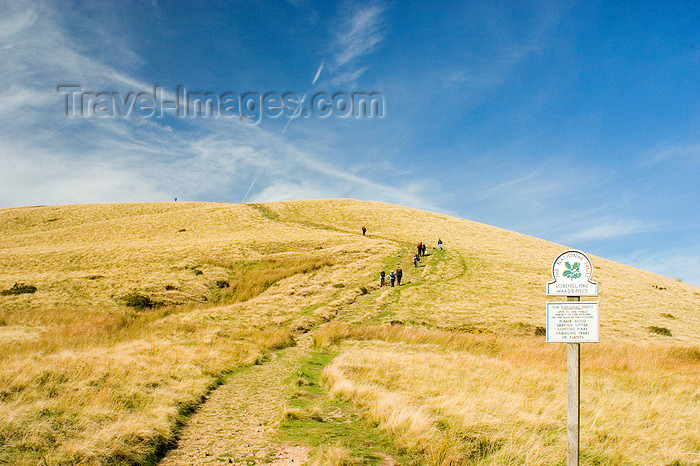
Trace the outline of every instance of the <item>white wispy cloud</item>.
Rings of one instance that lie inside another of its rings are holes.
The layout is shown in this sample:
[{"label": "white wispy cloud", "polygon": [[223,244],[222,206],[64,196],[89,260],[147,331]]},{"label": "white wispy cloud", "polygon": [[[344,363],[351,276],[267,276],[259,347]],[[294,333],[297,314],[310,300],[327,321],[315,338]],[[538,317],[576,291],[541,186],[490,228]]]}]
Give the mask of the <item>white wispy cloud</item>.
[{"label": "white wispy cloud", "polygon": [[562,203],[562,193],[574,194],[579,191],[583,191],[590,180],[591,176],[583,172],[578,173],[574,177],[564,168],[557,168],[555,164],[546,161],[541,166],[532,168],[529,172],[519,173],[508,180],[494,185],[482,191],[479,195],[480,199],[489,200],[499,204],[510,205],[515,201],[528,210],[531,215],[536,214],[551,207]]},{"label": "white wispy cloud", "polygon": [[575,230],[561,236],[561,242],[568,244],[573,244],[581,242],[585,242],[606,240],[638,233],[651,231],[652,227],[644,222],[636,219],[628,219],[607,218],[603,219],[589,219],[582,222],[576,222],[576,225],[571,225]]},{"label": "white wispy cloud", "polygon": [[338,74],[330,80],[331,85],[335,86],[339,86],[351,84],[356,83],[359,78],[370,68],[368,67],[357,67],[359,68],[354,68],[343,73]]},{"label": "white wispy cloud", "polygon": [[[483,55],[478,55],[473,62],[458,64],[449,63],[450,68],[440,73],[439,80],[445,87],[461,86],[472,89],[480,90],[500,85],[506,81],[515,67],[533,57],[541,55],[551,44],[550,34],[552,30],[558,21],[561,13],[558,6],[549,4],[543,7],[529,29],[517,35],[510,33],[510,27],[507,21],[494,23],[487,31],[483,31],[489,38],[488,42],[494,47]],[[499,16],[494,14],[491,19]]]},{"label": "white wispy cloud", "polygon": [[381,16],[387,8],[379,4],[364,5],[356,3],[337,31],[335,43],[337,50],[334,56],[335,68],[345,65],[354,60],[373,51],[384,38]]},{"label": "white wispy cloud", "polygon": [[[391,186],[377,182],[331,162],[323,151],[319,154],[303,150],[284,136],[231,119],[177,119],[171,116],[163,119],[113,118],[69,118],[64,114],[65,96],[56,92],[58,84],[78,84],[89,90],[147,91],[153,88],[127,71],[88,55],[75,46],[77,39],[56,19],[61,13],[50,4],[37,2],[10,11],[0,18],[0,24],[13,25],[2,30],[0,47],[6,52],[0,64],[0,76],[8,86],[0,95],[0,103],[6,110],[0,118],[0,207],[34,204],[164,200],[175,198],[184,199],[239,201],[246,197],[257,200],[272,200],[319,197],[348,197],[383,200],[428,208],[435,207],[421,195],[426,189],[412,183]],[[363,26],[375,24],[370,18],[379,14],[377,9],[356,16],[348,37],[346,57],[358,57],[363,48],[354,37]],[[324,66],[323,62],[316,71],[319,76]]]},{"label": "white wispy cloud", "polygon": [[645,270],[649,270],[664,276],[675,279],[679,279],[695,286],[700,286],[700,247],[684,248],[685,249],[674,248],[663,250],[641,250],[625,256],[611,257],[611,259],[623,263]]},{"label": "white wispy cloud", "polygon": [[700,164],[700,144],[676,144],[656,147],[650,150],[645,154],[644,158],[646,165],[652,165],[667,161],[679,161],[688,162],[696,164]]},{"label": "white wispy cloud", "polygon": [[[503,169],[504,173],[496,174],[502,181],[473,195],[479,204],[473,210],[480,212],[493,212],[494,217],[499,218],[498,224],[507,228],[545,238],[553,242],[575,246],[601,244],[608,241],[636,234],[656,232],[662,227],[649,219],[635,207],[635,201],[619,191],[614,197],[608,194],[617,185],[613,174],[604,173],[592,166],[586,167],[576,162],[576,157],[560,155],[554,159],[543,161],[539,166],[525,167],[517,164]],[[488,180],[482,179],[480,185],[488,184]],[[490,219],[488,215],[480,214],[481,218]],[[503,218],[503,212],[508,212],[508,218]]]},{"label": "white wispy cloud", "polygon": [[331,84],[336,86],[353,84],[370,68],[357,64],[360,59],[376,51],[385,37],[385,27],[384,14],[387,8],[385,5],[376,2],[370,4],[353,3],[343,14],[340,19],[340,23],[335,32],[331,47],[332,62],[330,66],[331,70],[335,75],[331,80]]}]

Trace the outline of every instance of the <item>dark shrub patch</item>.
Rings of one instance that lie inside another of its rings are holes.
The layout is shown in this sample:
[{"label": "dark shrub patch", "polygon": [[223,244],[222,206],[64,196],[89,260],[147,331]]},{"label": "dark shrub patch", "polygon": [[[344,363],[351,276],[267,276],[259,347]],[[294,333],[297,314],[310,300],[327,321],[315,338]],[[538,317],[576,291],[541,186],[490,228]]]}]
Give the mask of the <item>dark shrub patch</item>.
[{"label": "dark shrub patch", "polygon": [[227,288],[230,286],[229,282],[224,280],[218,280],[216,283],[216,287],[220,289]]},{"label": "dark shrub patch", "polygon": [[649,326],[648,329],[651,333],[655,333],[664,336],[672,336],[672,334],[670,330],[664,327]]},{"label": "dark shrub patch", "polygon": [[132,293],[124,296],[121,299],[124,304],[129,307],[132,307],[138,310],[149,309],[156,307],[161,305],[162,303],[155,301],[153,301],[150,297],[136,293]]},{"label": "dark shrub patch", "polygon": [[341,283],[337,284],[334,284],[333,287],[336,288],[343,288],[345,285]]},{"label": "dark shrub patch", "polygon": [[194,269],[193,272],[195,276],[198,276],[203,274],[203,272],[202,271],[198,269]]},{"label": "dark shrub patch", "polygon": [[173,285],[166,285],[165,288],[165,290],[170,291],[177,290],[177,287]]},{"label": "dark shrub patch", "polygon": [[546,336],[546,329],[545,327],[537,326],[536,328],[535,326],[534,334],[537,336]]},{"label": "dark shrub patch", "polygon": [[15,283],[10,289],[0,292],[1,295],[15,295],[31,293],[35,293],[37,290],[36,286],[32,285],[28,285],[21,283]]}]

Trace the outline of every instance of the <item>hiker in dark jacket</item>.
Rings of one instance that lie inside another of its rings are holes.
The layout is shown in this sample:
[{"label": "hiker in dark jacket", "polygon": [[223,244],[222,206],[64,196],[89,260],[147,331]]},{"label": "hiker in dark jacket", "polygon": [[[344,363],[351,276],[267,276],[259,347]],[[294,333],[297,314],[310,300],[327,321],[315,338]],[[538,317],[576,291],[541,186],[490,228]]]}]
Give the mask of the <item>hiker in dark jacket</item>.
[{"label": "hiker in dark jacket", "polygon": [[414,267],[417,267],[417,264],[419,260],[419,256],[420,255],[416,254],[414,256]]},{"label": "hiker in dark jacket", "polygon": [[380,274],[380,286],[385,286],[385,282],[386,276],[385,271],[381,271]]},{"label": "hiker in dark jacket", "polygon": [[417,247],[418,255],[420,256],[422,252],[422,243],[418,243]]},{"label": "hiker in dark jacket", "polygon": [[364,237],[366,233],[366,227],[364,226],[362,226],[362,233]]},{"label": "hiker in dark jacket", "polygon": [[390,278],[391,286],[394,287],[395,283],[396,274],[392,271],[389,276],[390,276]]},{"label": "hiker in dark jacket", "polygon": [[422,256],[425,256],[426,254],[427,247],[425,243],[423,243],[422,246]]},{"label": "hiker in dark jacket", "polygon": [[396,275],[397,285],[401,285],[402,274],[403,274],[402,270],[399,266],[396,271]]}]

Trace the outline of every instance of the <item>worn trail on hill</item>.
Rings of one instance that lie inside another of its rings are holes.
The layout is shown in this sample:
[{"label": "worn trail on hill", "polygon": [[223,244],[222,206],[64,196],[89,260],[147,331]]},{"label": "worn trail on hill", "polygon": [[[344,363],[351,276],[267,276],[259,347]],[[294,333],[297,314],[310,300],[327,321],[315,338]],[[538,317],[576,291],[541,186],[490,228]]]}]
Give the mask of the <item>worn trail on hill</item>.
[{"label": "worn trail on hill", "polygon": [[[176,449],[169,452],[161,462],[161,466],[175,466],[195,464],[247,464],[300,465],[308,459],[309,448],[281,444],[278,436],[278,425],[292,388],[287,379],[297,370],[303,358],[308,355],[312,337],[307,334],[300,337],[295,347],[285,349],[270,361],[264,364],[244,369],[234,375],[223,385],[214,391],[198,412],[191,417],[181,435]],[[415,271],[406,270],[408,276],[426,275],[423,267]],[[390,456],[381,464],[395,464]],[[408,249],[403,251],[402,258],[408,255]],[[392,289],[396,293],[400,293],[400,288]]]},{"label": "worn trail on hill", "polygon": [[251,367],[236,373],[223,385],[213,392],[201,409],[191,417],[179,440],[177,448],[169,452],[160,464],[166,466],[201,464],[257,464],[298,465],[307,459],[308,452],[305,448],[280,445],[275,438],[278,423],[291,387],[286,381],[307,354],[311,341],[310,337],[304,336],[297,342],[297,346],[285,349],[265,364]]}]

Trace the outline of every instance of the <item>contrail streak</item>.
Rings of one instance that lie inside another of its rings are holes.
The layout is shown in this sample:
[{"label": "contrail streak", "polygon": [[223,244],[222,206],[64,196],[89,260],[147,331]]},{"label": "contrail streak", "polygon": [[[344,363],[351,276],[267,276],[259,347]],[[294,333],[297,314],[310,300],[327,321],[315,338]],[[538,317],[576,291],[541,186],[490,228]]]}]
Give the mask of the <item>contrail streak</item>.
[{"label": "contrail streak", "polygon": [[[289,119],[283,129],[281,134],[284,134],[289,126],[292,120],[302,113],[303,109],[302,108],[307,96],[305,93],[301,100],[299,107],[295,113],[289,117]],[[320,76],[324,68],[325,64],[325,60],[322,60],[311,83],[311,87],[316,83]],[[256,181],[261,173],[262,167],[256,175],[245,194],[241,203],[245,202]]]},{"label": "contrail streak", "polygon": [[242,203],[244,203],[246,200],[256,181],[262,171],[262,167],[261,167],[256,175],[253,180],[245,194],[241,202]]},{"label": "contrail streak", "polygon": [[324,67],[325,62],[323,59],[312,81],[311,85],[313,86],[316,82],[320,76],[322,71]]}]

